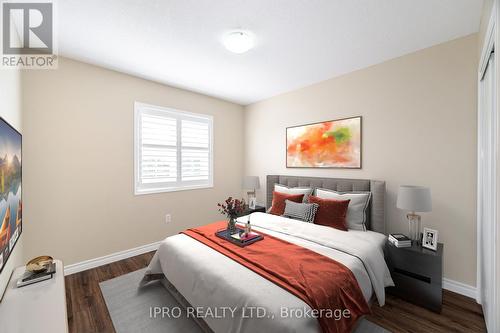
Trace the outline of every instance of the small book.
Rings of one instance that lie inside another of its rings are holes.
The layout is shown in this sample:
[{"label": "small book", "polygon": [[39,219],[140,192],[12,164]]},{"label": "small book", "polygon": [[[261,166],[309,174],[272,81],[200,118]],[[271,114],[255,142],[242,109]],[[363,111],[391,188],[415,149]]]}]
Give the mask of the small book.
[{"label": "small book", "polygon": [[238,233],[231,235],[231,237],[237,240],[242,241],[248,241],[253,239],[259,237],[259,234],[258,234],[251,232],[248,235],[244,236],[243,237],[243,233]]},{"label": "small book", "polygon": [[55,263],[51,263],[44,272],[35,273],[27,271],[23,274],[22,279],[23,283],[24,282],[31,280],[37,279],[44,276],[51,275],[51,276],[55,273],[56,265]]},{"label": "small book", "polygon": [[394,239],[399,242],[411,242],[411,239],[406,236],[407,235],[396,233],[398,234],[390,234],[389,237]]},{"label": "small book", "polygon": [[389,241],[391,241],[395,243],[405,244],[406,243],[411,243],[411,240],[405,241],[407,240],[403,241],[400,241],[390,236],[389,237]]},{"label": "small book", "polygon": [[54,276],[51,274],[47,275],[45,275],[35,278],[24,281],[21,279],[20,278],[17,282],[17,286],[18,288],[39,282],[51,279]]},{"label": "small book", "polygon": [[53,276],[56,271],[56,265],[55,263],[51,263],[47,268],[45,271],[37,273],[26,271],[23,275],[17,282],[17,286],[20,287],[24,286],[49,279],[53,277]]},{"label": "small book", "polygon": [[413,245],[410,243],[405,243],[403,244],[397,243],[390,241],[392,245],[393,244],[395,247],[400,248],[410,247]]},{"label": "small book", "polygon": [[239,231],[238,233],[232,234],[230,235],[232,239],[233,238],[237,240],[241,240]]},{"label": "small book", "polygon": [[410,247],[412,246],[412,242],[410,238],[409,238],[405,235],[397,233],[398,234],[390,234],[388,238],[389,242],[395,246],[400,248],[403,247]]},{"label": "small book", "polygon": [[250,233],[246,235],[243,237],[240,238],[244,241],[246,241],[251,240],[255,238],[259,237],[259,234],[251,232]]}]

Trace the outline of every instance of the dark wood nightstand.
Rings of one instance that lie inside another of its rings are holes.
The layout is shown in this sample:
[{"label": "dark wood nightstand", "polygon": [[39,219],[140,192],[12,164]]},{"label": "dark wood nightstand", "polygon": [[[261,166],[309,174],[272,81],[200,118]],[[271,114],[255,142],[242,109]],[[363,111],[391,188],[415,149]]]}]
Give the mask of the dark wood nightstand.
[{"label": "dark wood nightstand", "polygon": [[396,287],[387,288],[388,292],[408,301],[427,308],[436,312],[441,312],[442,302],[442,276],[443,244],[439,242],[437,252],[427,249],[415,244],[411,247],[403,248],[398,248],[388,242],[387,241],[385,249],[386,260]]},{"label": "dark wood nightstand", "polygon": [[245,207],[245,211],[238,215],[238,217],[248,215],[255,212],[266,212],[266,208],[263,206],[259,206],[257,205],[254,209],[250,209],[248,206]]}]

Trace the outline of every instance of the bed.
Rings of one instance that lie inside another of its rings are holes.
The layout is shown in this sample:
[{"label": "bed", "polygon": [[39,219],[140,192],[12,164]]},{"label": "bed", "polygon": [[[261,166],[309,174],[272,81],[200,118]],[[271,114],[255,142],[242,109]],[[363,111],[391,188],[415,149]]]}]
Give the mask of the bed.
[{"label": "bed", "polygon": [[[161,276],[163,285],[184,305],[212,311],[195,319],[206,332],[322,332],[318,319],[305,316],[299,316],[300,312],[291,317],[282,309],[301,309],[305,311],[311,308],[304,301],[260,275],[202,243],[184,234],[169,237],[163,241],[147,269],[143,283],[148,281],[153,277]],[[336,229],[263,213],[252,213],[251,218],[253,229],[310,250],[332,259],[346,266],[353,274],[366,301],[370,302],[375,300],[382,306],[385,301],[385,287],[393,284],[391,277],[383,256],[383,247],[386,240],[385,231],[385,182],[372,180],[307,177],[276,175],[268,175],[267,180],[266,206],[270,208],[274,185],[279,184],[291,187],[305,186],[347,192],[371,191],[372,196],[367,212],[366,231],[351,230],[347,232]],[[262,316],[252,313],[246,316],[240,314],[245,310],[256,312],[261,311]],[[244,224],[249,217],[241,217],[237,220]],[[222,309],[226,309],[225,317],[221,315]],[[231,309],[240,309],[235,314]],[[218,309],[219,313],[212,313]]]}]

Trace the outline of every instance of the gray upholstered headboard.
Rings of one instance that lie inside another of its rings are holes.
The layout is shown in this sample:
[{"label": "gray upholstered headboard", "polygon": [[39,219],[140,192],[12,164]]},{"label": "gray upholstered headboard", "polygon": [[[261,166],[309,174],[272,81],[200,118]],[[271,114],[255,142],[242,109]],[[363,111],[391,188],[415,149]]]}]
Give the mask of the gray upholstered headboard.
[{"label": "gray upholstered headboard", "polygon": [[296,187],[300,186],[316,188],[323,188],[343,192],[368,191],[372,192],[372,198],[369,208],[367,228],[371,230],[385,234],[386,227],[385,212],[385,181],[358,179],[326,178],[298,176],[276,175],[267,175],[267,184],[266,205],[268,209],[271,206],[273,190],[276,183],[290,187]]}]

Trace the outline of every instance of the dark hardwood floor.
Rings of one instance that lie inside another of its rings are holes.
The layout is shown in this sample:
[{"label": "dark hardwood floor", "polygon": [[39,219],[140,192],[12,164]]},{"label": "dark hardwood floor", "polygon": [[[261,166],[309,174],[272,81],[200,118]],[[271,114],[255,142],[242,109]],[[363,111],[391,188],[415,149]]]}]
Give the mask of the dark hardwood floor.
[{"label": "dark hardwood floor", "polygon": [[[442,314],[437,314],[389,295],[388,295],[385,307],[372,306],[373,314],[367,317],[370,320],[392,332],[486,332],[484,320],[480,306],[472,299],[444,290]],[[153,256],[153,252],[145,254],[71,275],[65,277],[69,333],[89,333],[100,332],[111,333],[115,332],[99,287],[100,282],[146,267]]]},{"label": "dark hardwood floor", "polygon": [[111,333],[115,332],[112,322],[99,287],[99,283],[130,272],[146,267],[149,263],[154,253],[153,252],[148,253],[113,263],[93,269],[70,275],[65,277],[68,321],[69,333],[89,333],[100,332]]},{"label": "dark hardwood floor", "polygon": [[387,296],[385,307],[380,307],[377,305],[372,305],[372,314],[367,319],[392,332],[419,332],[426,333],[431,332],[436,333],[447,332],[486,332],[486,329],[481,307],[473,299],[445,290],[444,289],[442,312],[438,314],[424,308],[412,304],[390,295]]}]

